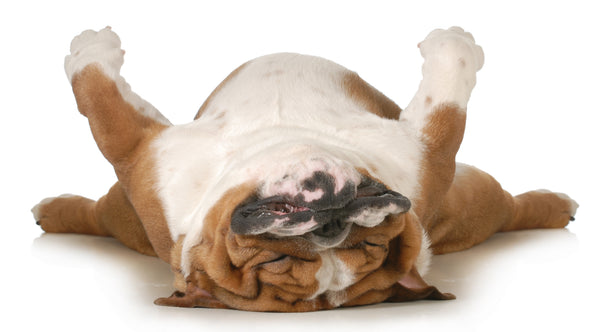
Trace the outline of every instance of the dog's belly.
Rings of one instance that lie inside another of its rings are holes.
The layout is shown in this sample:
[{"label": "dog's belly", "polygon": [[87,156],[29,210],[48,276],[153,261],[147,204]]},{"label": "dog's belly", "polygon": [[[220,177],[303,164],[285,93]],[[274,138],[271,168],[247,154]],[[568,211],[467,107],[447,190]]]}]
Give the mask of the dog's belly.
[{"label": "dog's belly", "polygon": [[328,60],[316,57],[285,53],[265,56],[246,63],[213,94],[207,104],[201,118],[206,118],[212,122],[215,118],[226,125],[225,132],[238,135],[242,132],[256,131],[266,127],[291,125],[309,128],[316,127],[320,128],[329,127],[334,130],[356,124],[354,120],[363,115],[362,109],[351,101],[342,87],[345,75],[350,73],[347,69]]}]

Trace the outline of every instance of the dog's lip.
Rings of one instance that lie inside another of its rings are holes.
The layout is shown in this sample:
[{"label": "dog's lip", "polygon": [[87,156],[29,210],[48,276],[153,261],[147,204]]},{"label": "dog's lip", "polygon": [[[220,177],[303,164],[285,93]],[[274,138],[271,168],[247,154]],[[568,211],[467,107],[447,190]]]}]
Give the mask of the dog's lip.
[{"label": "dog's lip", "polygon": [[252,214],[260,215],[265,214],[269,214],[274,215],[283,216],[300,212],[313,211],[313,210],[305,206],[295,203],[291,200],[286,197],[276,196],[264,199],[260,203],[255,205],[252,209],[248,209],[244,214],[244,216],[249,216]]},{"label": "dog's lip", "polygon": [[[313,231],[308,233],[304,236],[307,240],[311,242],[321,249],[327,249],[335,247],[339,245],[346,239],[350,232],[352,227],[352,223],[342,222],[342,226],[338,233],[333,236],[322,236],[317,232]],[[326,225],[324,225],[317,229],[321,229]]]},{"label": "dog's lip", "polygon": [[319,227],[315,229],[310,232],[316,236],[327,238],[333,238],[337,236],[344,231],[346,227],[349,227],[349,223],[344,222],[340,219],[336,219],[328,222],[319,226]]},{"label": "dog's lip", "polygon": [[299,205],[301,204],[296,204],[286,199],[276,199],[266,203],[261,206],[261,210],[263,210],[273,214],[282,216],[295,213],[308,211],[312,211],[311,209],[305,206]]},{"label": "dog's lip", "polygon": [[[311,242],[321,249],[325,249],[335,247],[344,241],[350,232],[353,223],[337,218],[323,224],[319,224],[300,236]],[[300,204],[294,203],[290,200],[283,197],[275,197],[261,206],[261,212],[275,214],[281,216],[292,215],[305,212],[316,213],[327,213],[334,210],[330,208],[319,210],[309,208]],[[278,257],[269,262],[270,263],[281,260],[285,257]],[[279,207],[288,211],[276,211],[279,209],[273,207]]]}]

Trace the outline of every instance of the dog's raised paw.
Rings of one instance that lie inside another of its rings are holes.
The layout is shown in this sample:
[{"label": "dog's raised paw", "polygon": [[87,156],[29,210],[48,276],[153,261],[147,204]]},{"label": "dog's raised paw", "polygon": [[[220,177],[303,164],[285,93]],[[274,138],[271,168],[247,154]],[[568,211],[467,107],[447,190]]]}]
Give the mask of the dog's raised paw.
[{"label": "dog's raised paw", "polygon": [[124,62],[124,52],[121,48],[121,41],[117,34],[109,27],[99,31],[87,30],[78,35],[72,40],[70,48],[70,54],[65,57],[65,71],[70,82],[74,76],[88,65],[92,64],[96,64],[100,66],[105,74],[112,78],[117,77]]},{"label": "dog's raised paw", "polygon": [[471,67],[475,72],[482,68],[484,61],[484,54],[482,48],[476,44],[474,39],[471,33],[465,31],[459,27],[452,27],[446,30],[440,29],[433,30],[419,45],[422,56],[426,59],[441,56],[446,59],[456,63],[458,66],[466,68]]}]

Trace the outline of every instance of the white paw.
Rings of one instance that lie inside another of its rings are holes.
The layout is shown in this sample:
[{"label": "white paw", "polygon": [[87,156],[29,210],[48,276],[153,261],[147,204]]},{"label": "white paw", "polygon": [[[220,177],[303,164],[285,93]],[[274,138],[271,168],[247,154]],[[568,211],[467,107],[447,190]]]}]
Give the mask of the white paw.
[{"label": "white paw", "polygon": [[468,68],[476,72],[482,68],[484,61],[484,54],[482,48],[476,44],[472,35],[459,27],[452,27],[446,30],[438,29],[431,32],[419,45],[422,56],[427,60],[444,60],[444,66],[456,66],[460,68]]},{"label": "white paw", "polygon": [[97,32],[90,30],[84,31],[72,40],[70,50],[71,54],[65,57],[65,70],[69,80],[71,82],[74,75],[90,64],[98,64],[109,77],[113,78],[117,77],[124,60],[124,51],[121,50],[121,42],[117,34],[112,31],[110,26]]}]

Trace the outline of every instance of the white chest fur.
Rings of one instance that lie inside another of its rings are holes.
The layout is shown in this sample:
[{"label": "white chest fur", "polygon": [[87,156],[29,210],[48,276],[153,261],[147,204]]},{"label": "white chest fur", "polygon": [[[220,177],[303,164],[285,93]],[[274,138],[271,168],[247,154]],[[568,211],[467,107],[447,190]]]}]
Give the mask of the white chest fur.
[{"label": "white chest fur", "polygon": [[350,270],[335,254],[332,250],[327,250],[320,253],[322,264],[315,276],[319,283],[319,287],[313,296],[313,298],[326,292],[329,300],[334,306],[337,306],[345,301],[345,295],[342,291],[355,282],[353,273]]}]

